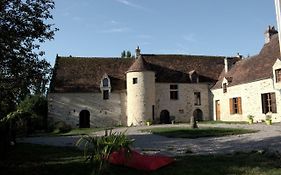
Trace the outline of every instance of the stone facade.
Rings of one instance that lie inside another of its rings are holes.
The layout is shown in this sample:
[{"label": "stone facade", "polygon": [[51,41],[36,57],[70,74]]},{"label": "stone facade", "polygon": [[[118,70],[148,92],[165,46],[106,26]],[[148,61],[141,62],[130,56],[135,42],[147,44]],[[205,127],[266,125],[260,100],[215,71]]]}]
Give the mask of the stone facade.
[{"label": "stone facade", "polygon": [[[111,93],[109,95],[109,99],[105,100],[103,99],[102,92],[98,93],[50,93],[48,97],[49,101],[49,116],[59,120],[64,121],[74,127],[79,127],[79,114],[82,110],[86,110],[90,112],[90,125],[93,127],[98,127],[124,125],[143,125],[148,120],[158,123],[160,120],[161,111],[165,110],[169,111],[171,118],[178,122],[189,122],[190,117],[194,115],[194,111],[198,110],[202,111],[202,120],[210,120],[210,111],[209,104],[210,100],[209,85],[205,83],[196,83],[192,84],[184,83],[156,83],[152,80],[155,80],[153,72],[148,72],[145,74],[140,74],[136,72],[131,72],[127,77],[128,87],[127,92]],[[174,100],[170,99],[170,85],[178,85],[178,99]],[[196,101],[195,94],[193,93],[200,93],[200,102]],[[138,78],[138,84],[133,84],[131,80],[136,77]],[[130,105],[127,105],[127,99]],[[154,106],[154,110],[153,112],[152,106]]]},{"label": "stone facade", "polygon": [[[161,113],[161,111],[165,110],[169,111],[170,115],[171,116],[175,117],[175,121],[178,122],[189,122],[191,116],[193,116],[194,111],[198,109],[202,111],[204,120],[209,120],[210,118],[209,99],[211,98],[210,96],[209,85],[207,84],[202,83],[190,84],[186,83],[186,84],[182,83],[178,84],[164,83],[156,83],[156,105],[155,109],[157,118],[159,121],[159,117]],[[178,99],[176,100],[170,99],[170,85],[178,85]],[[195,97],[194,93],[199,91],[200,95],[200,100],[201,102],[196,105],[195,102]]]},{"label": "stone facade", "polygon": [[56,120],[60,120],[74,127],[79,127],[79,114],[82,110],[86,110],[90,112],[90,125],[94,127],[115,126],[122,125],[126,125],[124,116],[125,116],[126,110],[125,106],[126,102],[126,97],[125,99],[126,93],[124,92],[120,92],[118,93],[110,93],[108,100],[103,100],[102,93],[51,93],[48,95],[49,107],[49,116]]},{"label": "stone facade", "polygon": [[[218,89],[212,90],[213,96],[214,96],[213,101],[213,107],[214,111],[213,112],[214,120],[217,120],[217,115],[216,110],[220,110],[220,120],[227,121],[247,121],[247,115],[254,115],[254,121],[260,122],[263,120],[265,120],[266,114],[263,113],[262,108],[262,99],[261,94],[270,93],[276,93],[276,99],[277,113],[272,113],[272,118],[273,122],[281,122],[281,116],[279,111],[281,110],[281,91],[273,87],[273,79],[269,78],[271,79],[266,79],[252,82],[238,85],[229,87],[227,87],[227,92],[223,94],[223,89]],[[230,114],[230,105],[229,99],[233,98],[237,98],[241,97],[242,114]],[[216,102],[220,101],[220,109],[217,109]]]}]

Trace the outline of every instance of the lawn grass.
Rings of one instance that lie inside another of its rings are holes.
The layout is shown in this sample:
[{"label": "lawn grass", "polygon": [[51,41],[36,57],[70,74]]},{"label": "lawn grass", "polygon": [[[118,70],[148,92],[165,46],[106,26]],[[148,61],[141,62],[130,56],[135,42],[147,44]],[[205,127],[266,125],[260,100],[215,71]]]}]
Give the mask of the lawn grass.
[{"label": "lawn grass", "polygon": [[[119,166],[110,166],[107,174],[112,175],[141,175],[145,174],[156,175],[181,175],[185,174],[208,175],[262,175],[281,175],[281,169],[280,167],[281,163],[279,156],[267,153],[262,154],[257,152],[250,153],[240,153],[225,155],[193,155],[176,158],[176,162],[168,166],[153,172],[145,172]],[[63,174],[72,175],[89,175],[91,172],[91,168],[89,164],[85,164],[84,159],[82,156],[82,152],[73,148],[58,147],[34,145],[30,144],[19,144],[16,148],[9,153],[7,159],[0,161],[0,175],[12,175],[16,174],[27,175],[65,175]]]},{"label": "lawn grass", "polygon": [[219,128],[215,127],[207,128],[201,128],[193,129],[189,128],[171,127],[162,127],[160,128],[154,128],[143,130],[141,131],[148,131],[154,133],[152,134],[157,134],[163,136],[165,136],[171,138],[187,138],[194,139],[204,137],[220,137],[230,135],[238,135],[242,134],[258,132],[257,130],[244,129],[238,128]]}]

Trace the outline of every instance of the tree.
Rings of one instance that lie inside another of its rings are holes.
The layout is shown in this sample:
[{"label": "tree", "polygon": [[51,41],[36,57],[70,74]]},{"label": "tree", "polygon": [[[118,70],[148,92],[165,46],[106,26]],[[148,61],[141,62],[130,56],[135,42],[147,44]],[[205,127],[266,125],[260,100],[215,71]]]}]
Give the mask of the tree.
[{"label": "tree", "polygon": [[134,58],[134,55],[133,57],[130,51],[125,51],[124,49],[121,53],[121,58]]},{"label": "tree", "polygon": [[53,28],[53,24],[46,23],[53,18],[50,11],[55,8],[53,0],[1,0],[0,3],[0,119],[4,117],[8,113],[14,110],[17,104],[29,94],[34,93],[40,94],[45,93],[46,89],[45,88],[50,78],[51,70],[50,64],[45,60],[39,58],[45,54],[40,49],[40,45],[47,40],[53,39],[54,34],[57,29]]},{"label": "tree", "polygon": [[121,58],[126,58],[126,51],[124,49],[121,53]]},{"label": "tree", "polygon": [[127,51],[126,56],[127,58],[131,58],[132,56],[132,55],[130,51]]}]

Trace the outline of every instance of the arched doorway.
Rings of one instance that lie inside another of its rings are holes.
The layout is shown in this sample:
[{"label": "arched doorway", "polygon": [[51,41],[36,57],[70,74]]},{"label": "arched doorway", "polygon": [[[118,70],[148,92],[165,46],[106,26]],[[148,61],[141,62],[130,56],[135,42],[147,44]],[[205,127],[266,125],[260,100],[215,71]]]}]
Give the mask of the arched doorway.
[{"label": "arched doorway", "polygon": [[82,110],[79,114],[79,128],[90,128],[90,112],[87,110]]},{"label": "arched doorway", "polygon": [[198,109],[196,109],[193,113],[193,117],[194,117],[196,121],[203,121],[203,114],[202,110]]},{"label": "arched doorway", "polygon": [[160,114],[160,123],[163,124],[161,123],[168,124],[170,123],[170,114],[168,110],[162,110]]}]

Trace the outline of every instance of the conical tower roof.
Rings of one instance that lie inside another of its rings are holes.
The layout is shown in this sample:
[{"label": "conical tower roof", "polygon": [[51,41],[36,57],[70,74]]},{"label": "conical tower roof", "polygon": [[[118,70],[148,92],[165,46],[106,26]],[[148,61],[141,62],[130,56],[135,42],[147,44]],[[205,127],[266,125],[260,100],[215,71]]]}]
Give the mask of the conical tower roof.
[{"label": "conical tower roof", "polygon": [[146,71],[150,71],[152,70],[150,64],[146,62],[142,56],[140,55],[136,60],[131,66],[128,70],[127,72],[137,72]]}]

